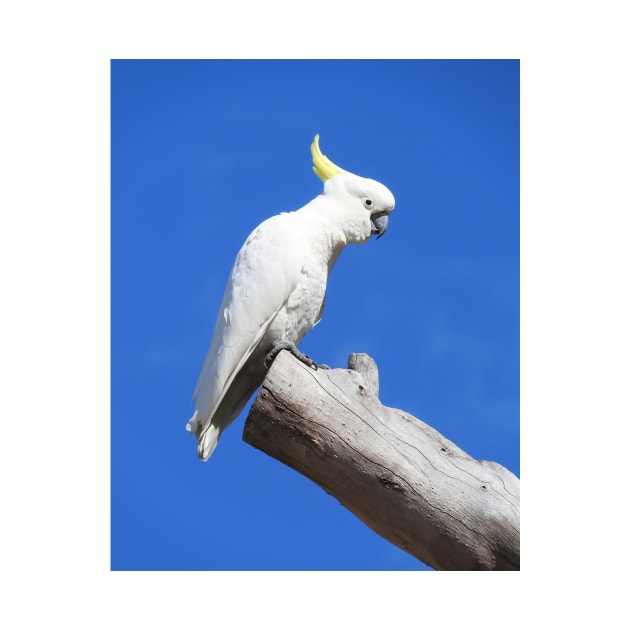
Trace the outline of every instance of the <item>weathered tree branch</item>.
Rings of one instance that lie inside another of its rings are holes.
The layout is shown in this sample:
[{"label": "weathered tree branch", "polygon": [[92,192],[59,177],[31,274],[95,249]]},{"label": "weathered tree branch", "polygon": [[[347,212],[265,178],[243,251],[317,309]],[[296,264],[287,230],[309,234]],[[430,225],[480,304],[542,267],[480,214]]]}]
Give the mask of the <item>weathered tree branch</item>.
[{"label": "weathered tree branch", "polygon": [[337,499],[378,534],[434,568],[444,570],[520,570],[519,479],[495,462],[475,460],[425,423],[402,411],[383,406],[378,399],[378,370],[373,360],[366,354],[351,354],[348,363],[349,369],[312,370],[283,350],[271,367],[247,418],[243,435],[246,442],[288,465],[312,480]]}]

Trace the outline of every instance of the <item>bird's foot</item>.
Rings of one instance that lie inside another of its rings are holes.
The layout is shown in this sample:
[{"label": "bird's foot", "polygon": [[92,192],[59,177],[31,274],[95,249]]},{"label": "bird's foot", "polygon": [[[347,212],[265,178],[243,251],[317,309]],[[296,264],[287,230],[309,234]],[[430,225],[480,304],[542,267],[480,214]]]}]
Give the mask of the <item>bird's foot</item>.
[{"label": "bird's foot", "polygon": [[277,356],[282,350],[287,350],[300,361],[306,365],[316,370],[319,369],[330,369],[326,364],[318,364],[307,355],[299,351],[294,343],[283,340],[280,340],[275,342],[271,350],[266,356],[264,360],[264,365],[266,369],[269,369]]}]

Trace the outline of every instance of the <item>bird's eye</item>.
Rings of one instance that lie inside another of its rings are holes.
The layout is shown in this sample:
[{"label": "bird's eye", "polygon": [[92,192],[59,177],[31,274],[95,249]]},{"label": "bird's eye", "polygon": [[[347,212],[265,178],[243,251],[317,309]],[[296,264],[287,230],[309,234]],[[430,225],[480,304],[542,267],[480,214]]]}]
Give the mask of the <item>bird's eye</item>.
[{"label": "bird's eye", "polygon": [[372,204],[372,200],[370,199],[366,199],[365,198],[364,203],[367,207],[370,207]]}]

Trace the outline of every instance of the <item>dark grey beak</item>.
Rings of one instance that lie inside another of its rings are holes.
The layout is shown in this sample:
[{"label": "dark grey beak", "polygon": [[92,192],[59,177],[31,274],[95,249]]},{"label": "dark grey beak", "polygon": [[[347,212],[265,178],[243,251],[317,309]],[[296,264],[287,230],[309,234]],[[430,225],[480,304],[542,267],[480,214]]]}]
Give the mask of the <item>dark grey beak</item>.
[{"label": "dark grey beak", "polygon": [[388,225],[388,214],[384,212],[380,212],[382,213],[377,213],[371,216],[372,230],[372,235],[376,234],[378,239],[384,234],[387,229]]}]

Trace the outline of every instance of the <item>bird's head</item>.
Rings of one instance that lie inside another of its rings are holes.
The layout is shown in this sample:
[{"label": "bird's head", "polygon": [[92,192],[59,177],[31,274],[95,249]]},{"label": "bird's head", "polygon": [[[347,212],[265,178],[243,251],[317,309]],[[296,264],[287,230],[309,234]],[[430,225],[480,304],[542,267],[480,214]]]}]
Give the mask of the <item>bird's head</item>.
[{"label": "bird's head", "polygon": [[394,196],[388,188],[375,180],[358,176],[338,167],[322,153],[319,147],[319,134],[317,134],[311,146],[314,173],[324,182],[324,195],[340,199],[352,212],[352,240],[358,242],[365,242],[373,233],[379,238],[384,234],[388,226],[388,215],[393,211],[395,204]]}]

